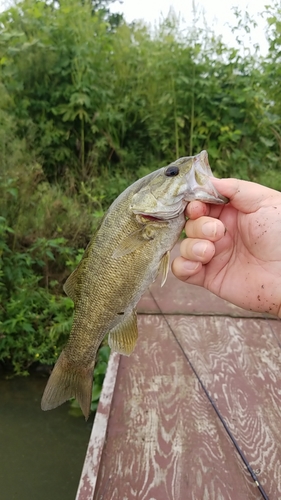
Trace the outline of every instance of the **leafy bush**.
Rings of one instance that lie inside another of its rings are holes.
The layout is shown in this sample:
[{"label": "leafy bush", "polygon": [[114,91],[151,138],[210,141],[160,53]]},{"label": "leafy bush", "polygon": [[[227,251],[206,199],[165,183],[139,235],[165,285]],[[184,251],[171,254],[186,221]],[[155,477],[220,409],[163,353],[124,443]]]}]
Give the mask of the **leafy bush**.
[{"label": "leafy bush", "polygon": [[73,302],[67,297],[51,293],[58,284],[54,281],[50,281],[46,287],[40,286],[45,279],[44,275],[45,259],[55,260],[55,255],[64,260],[73,254],[72,250],[64,247],[65,240],[55,240],[45,241],[30,247],[24,252],[18,252],[12,251],[8,243],[14,235],[14,231],[7,226],[5,219],[1,216],[0,221],[0,296],[1,300],[0,315],[0,336],[1,340],[0,361],[8,361],[16,374],[26,374],[29,367],[35,362],[39,362],[46,364],[51,364],[55,362],[60,348],[67,338],[71,327],[71,315],[73,308]]},{"label": "leafy bush", "polygon": [[[48,181],[59,183],[63,190],[71,185],[80,194],[82,183],[87,184],[104,177],[107,171],[114,178],[117,169],[124,176],[135,178],[139,168],[147,167],[151,170],[180,156],[198,152],[204,148],[209,151],[211,164],[219,176],[235,175],[254,180],[264,171],[264,161],[272,169],[278,170],[280,162],[279,128],[273,127],[273,114],[279,109],[275,99],[278,95],[279,66],[276,62],[278,43],[278,25],[280,13],[276,5],[269,10],[269,18],[272,28],[271,56],[267,61],[247,53],[243,58],[238,50],[226,47],[210,30],[206,32],[193,27],[184,33],[180,30],[176,19],[169,18],[153,33],[143,24],[126,25],[123,21],[114,30],[108,29],[108,20],[98,11],[93,12],[91,3],[77,0],[62,0],[56,7],[41,0],[23,0],[20,4],[1,14],[0,48],[1,78],[10,100],[9,106],[15,119],[17,137],[32,147]],[[275,80],[270,77],[273,71],[277,75]]]}]

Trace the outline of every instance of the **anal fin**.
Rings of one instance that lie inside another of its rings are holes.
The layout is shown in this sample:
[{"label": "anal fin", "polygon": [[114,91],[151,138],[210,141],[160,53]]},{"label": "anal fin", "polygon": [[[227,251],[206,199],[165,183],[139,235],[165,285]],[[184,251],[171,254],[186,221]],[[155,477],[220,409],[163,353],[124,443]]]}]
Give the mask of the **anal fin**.
[{"label": "anal fin", "polygon": [[138,336],[137,323],[137,317],[136,310],[133,310],[132,313],[126,316],[123,321],[122,321],[110,331],[108,339],[109,346],[115,351],[128,356],[132,353],[135,347],[137,340]]}]

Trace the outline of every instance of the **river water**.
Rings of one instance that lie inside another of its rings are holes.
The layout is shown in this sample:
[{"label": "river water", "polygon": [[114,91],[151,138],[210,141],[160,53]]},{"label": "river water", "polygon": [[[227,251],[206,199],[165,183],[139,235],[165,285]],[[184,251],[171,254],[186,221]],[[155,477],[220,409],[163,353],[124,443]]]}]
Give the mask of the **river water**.
[{"label": "river water", "polygon": [[52,411],[43,412],[40,407],[40,402],[47,378],[38,376],[18,377],[8,380],[0,373],[0,500],[74,500],[78,485],[93,421],[92,416],[86,424],[84,417],[75,417],[70,414],[68,403]]}]

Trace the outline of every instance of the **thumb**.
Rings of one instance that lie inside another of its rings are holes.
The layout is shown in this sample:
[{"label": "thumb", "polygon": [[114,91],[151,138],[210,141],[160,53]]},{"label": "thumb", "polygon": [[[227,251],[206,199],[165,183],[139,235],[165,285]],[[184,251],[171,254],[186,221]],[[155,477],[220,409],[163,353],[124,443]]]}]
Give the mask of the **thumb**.
[{"label": "thumb", "polygon": [[[211,180],[213,184],[220,193],[229,198],[232,206],[243,213],[253,213],[261,207],[272,203],[279,193],[274,190],[253,182],[231,178],[223,179],[212,178]],[[279,198],[279,204],[280,202],[280,196]]]}]

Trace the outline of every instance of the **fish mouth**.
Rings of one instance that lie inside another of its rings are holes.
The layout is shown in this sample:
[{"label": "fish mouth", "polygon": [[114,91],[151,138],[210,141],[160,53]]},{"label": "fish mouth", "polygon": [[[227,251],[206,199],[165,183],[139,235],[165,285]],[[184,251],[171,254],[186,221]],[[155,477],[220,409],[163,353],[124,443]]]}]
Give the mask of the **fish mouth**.
[{"label": "fish mouth", "polygon": [[184,201],[189,202],[195,200],[218,205],[229,203],[229,199],[218,192],[211,182],[213,175],[209,164],[207,151],[204,151],[193,157],[193,163],[191,169],[186,175],[187,189],[184,194]]}]

